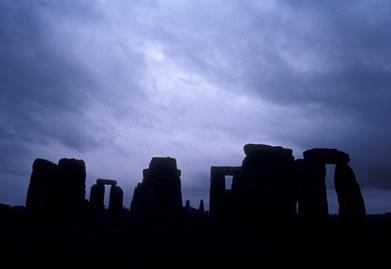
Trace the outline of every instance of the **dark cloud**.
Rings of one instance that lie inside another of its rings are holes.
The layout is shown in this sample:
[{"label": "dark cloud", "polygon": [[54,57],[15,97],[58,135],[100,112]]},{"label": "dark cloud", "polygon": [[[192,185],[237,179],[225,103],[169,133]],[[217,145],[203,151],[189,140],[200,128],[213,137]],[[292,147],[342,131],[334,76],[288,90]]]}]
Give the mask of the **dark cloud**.
[{"label": "dark cloud", "polygon": [[[387,1],[329,1],[325,2],[309,1],[217,1],[199,2],[119,1],[1,1],[0,6],[0,146],[1,184],[4,188],[0,198],[14,203],[23,201],[32,159],[39,156],[54,160],[69,155],[86,159],[90,183],[97,177],[114,177],[125,187],[127,203],[132,189],[152,156],[176,156],[182,173],[184,197],[194,202],[200,198],[208,199],[209,167],[214,164],[238,165],[243,157],[242,145],[248,142],[279,144],[293,148],[298,158],[305,149],[312,147],[336,147],[349,152],[360,183],[368,193],[369,209],[374,212],[385,209],[386,195],[391,187],[391,163],[387,156],[391,143],[390,137],[391,63],[390,43],[391,9]],[[383,199],[374,199],[379,192]]]}]

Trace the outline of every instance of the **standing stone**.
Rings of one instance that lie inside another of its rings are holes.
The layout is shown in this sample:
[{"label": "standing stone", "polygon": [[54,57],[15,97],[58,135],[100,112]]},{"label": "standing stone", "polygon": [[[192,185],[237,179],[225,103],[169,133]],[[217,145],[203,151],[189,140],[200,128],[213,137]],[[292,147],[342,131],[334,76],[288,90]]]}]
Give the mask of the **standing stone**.
[{"label": "standing stone", "polygon": [[212,165],[211,169],[210,186],[210,212],[212,216],[217,216],[222,215],[226,208],[225,197],[226,190],[225,181],[225,174],[217,167],[213,167]]},{"label": "standing stone", "polygon": [[347,153],[334,149],[318,148],[308,150],[303,153],[304,159],[319,162],[323,164],[335,164],[334,182],[339,205],[339,215],[342,217],[350,217],[365,216],[365,204],[360,189],[353,171],[348,164],[350,158]]},{"label": "standing stone", "polygon": [[49,161],[42,159],[36,159],[33,164],[32,168],[32,172],[28,189],[26,201],[26,208],[30,210],[36,210],[40,211],[49,209],[50,206],[54,197],[53,193],[57,186],[58,182],[58,169],[57,165]]},{"label": "standing stone", "polygon": [[140,214],[143,210],[142,206],[145,204],[142,188],[142,183],[137,183],[136,187],[134,188],[133,195],[130,206],[130,210],[131,212],[136,214]]},{"label": "standing stone", "polygon": [[296,214],[296,203],[294,159],[292,154],[292,150],[278,146],[274,146],[259,144],[248,144],[244,146],[244,151],[246,155],[242,163],[242,167],[240,173],[236,176],[234,185],[232,189],[234,203],[238,210],[236,211],[252,216],[267,215],[280,216],[278,217],[292,216]]},{"label": "standing stone", "polygon": [[67,211],[77,211],[83,208],[85,204],[85,192],[86,170],[84,160],[68,159],[64,158],[59,161],[58,165],[59,171],[59,178],[62,188],[55,191],[59,194],[59,208],[63,209]]},{"label": "standing stone", "polygon": [[352,169],[348,164],[344,163],[337,163],[335,171],[334,181],[338,199],[339,207],[339,215],[344,218],[357,217],[361,217],[366,215],[365,204],[358,184],[354,173]]},{"label": "standing stone", "polygon": [[104,201],[105,189],[105,185],[103,184],[97,183],[93,185],[92,186],[90,192],[90,200],[89,198],[90,206],[95,210],[96,210],[100,211],[104,209]]},{"label": "standing stone", "polygon": [[112,185],[110,189],[109,203],[108,210],[111,212],[115,213],[119,213],[123,208],[123,193],[122,189],[118,186],[114,185]]},{"label": "standing stone", "polygon": [[295,163],[296,175],[296,181],[298,185],[298,212],[300,216],[308,217],[313,218],[326,218],[328,215],[328,207],[326,187],[325,181],[326,171],[325,165],[321,162],[302,159],[298,159]]},{"label": "standing stone", "polygon": [[143,174],[143,180],[141,184],[136,186],[131,206],[131,211],[136,214],[173,214],[180,213],[182,209],[182,200],[181,187],[180,172],[177,168],[176,160],[173,158],[154,157],[151,161],[148,169],[144,169]]},{"label": "standing stone", "polygon": [[204,203],[204,202],[201,198],[199,206],[199,211],[200,213],[204,213],[205,212]]}]

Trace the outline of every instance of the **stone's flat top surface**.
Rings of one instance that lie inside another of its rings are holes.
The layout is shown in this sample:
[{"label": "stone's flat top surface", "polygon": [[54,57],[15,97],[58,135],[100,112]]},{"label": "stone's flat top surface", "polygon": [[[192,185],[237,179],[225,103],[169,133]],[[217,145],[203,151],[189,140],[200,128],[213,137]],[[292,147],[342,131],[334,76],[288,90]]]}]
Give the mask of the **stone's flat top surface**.
[{"label": "stone's flat top surface", "polygon": [[110,185],[114,185],[114,187],[117,183],[117,181],[116,180],[106,179],[97,179],[96,182],[98,184]]},{"label": "stone's flat top surface", "polygon": [[57,166],[56,164],[44,159],[38,159],[40,158],[36,159],[35,160],[33,163],[33,170],[39,169],[41,168],[45,169],[46,168],[58,167]]},{"label": "stone's flat top surface", "polygon": [[58,165],[61,166],[70,166],[74,167],[78,166],[85,169],[85,164],[83,160],[80,160],[72,158],[71,159],[67,158],[63,158],[59,160]]},{"label": "stone's flat top surface", "polygon": [[167,157],[153,157],[150,163],[149,167],[150,171],[161,170],[171,170],[176,171],[177,169],[177,165],[176,160],[175,158]]},{"label": "stone's flat top surface", "polygon": [[61,158],[59,161],[59,163],[84,163],[84,161],[80,159],[70,158]]},{"label": "stone's flat top surface", "polygon": [[241,168],[241,166],[212,166],[211,169],[212,172],[217,173],[222,173],[228,175],[233,175],[239,172]]},{"label": "stone's flat top surface", "polygon": [[69,174],[80,176],[84,178],[86,177],[86,169],[85,162],[82,160],[75,159],[73,158],[71,159],[65,158],[59,160],[58,165],[59,169],[63,171],[62,173],[65,175],[66,174],[71,175]]},{"label": "stone's flat top surface", "polygon": [[245,153],[247,156],[251,155],[266,154],[275,154],[273,153],[282,154],[292,155],[292,150],[288,148],[284,148],[280,146],[274,146],[263,144],[246,144],[243,149]]},{"label": "stone's flat top surface", "polygon": [[326,163],[332,164],[341,163],[347,163],[351,160],[348,154],[342,151],[336,150],[338,149],[322,148],[313,148],[315,149],[310,149],[303,152],[304,159],[308,159],[320,161]]}]

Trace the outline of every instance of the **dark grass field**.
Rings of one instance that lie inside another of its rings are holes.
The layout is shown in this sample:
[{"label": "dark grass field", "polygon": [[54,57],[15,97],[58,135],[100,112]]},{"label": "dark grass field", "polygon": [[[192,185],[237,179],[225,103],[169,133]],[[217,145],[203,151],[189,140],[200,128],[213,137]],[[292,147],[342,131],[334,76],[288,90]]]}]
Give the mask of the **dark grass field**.
[{"label": "dark grass field", "polygon": [[200,268],[212,266],[234,266],[238,268],[263,268],[267,265],[310,266],[314,268],[325,266],[330,267],[371,265],[367,268],[387,268],[391,255],[391,218],[387,215],[373,215],[361,220],[351,221],[343,221],[331,216],[327,221],[306,221],[297,219],[275,220],[259,219],[249,222],[226,220],[207,220],[197,221],[186,219],[152,219],[114,218],[68,220],[59,222],[51,219],[32,219],[23,217],[3,219],[0,225],[1,250],[0,255],[1,268],[39,267],[98,268],[142,268],[146,267],[159,268],[163,266],[170,268]]}]

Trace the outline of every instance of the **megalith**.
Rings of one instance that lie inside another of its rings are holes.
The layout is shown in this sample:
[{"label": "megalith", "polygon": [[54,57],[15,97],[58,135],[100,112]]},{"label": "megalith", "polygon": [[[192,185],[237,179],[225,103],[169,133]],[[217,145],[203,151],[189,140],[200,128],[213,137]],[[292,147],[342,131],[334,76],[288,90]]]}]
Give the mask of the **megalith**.
[{"label": "megalith", "polygon": [[30,210],[39,210],[37,211],[45,210],[49,208],[52,201],[55,196],[54,192],[57,186],[58,182],[58,166],[52,162],[42,159],[36,159],[33,163],[32,169],[32,173],[30,179],[27,195],[26,202],[26,208]]},{"label": "megalith", "polygon": [[246,212],[255,215],[291,216],[296,214],[296,204],[294,168],[295,164],[291,149],[275,146],[260,144],[248,144],[244,146],[244,151],[246,155],[242,163],[241,172],[236,176],[235,183],[232,189],[235,204],[239,209],[240,212]]},{"label": "megalith", "polygon": [[148,168],[143,170],[143,178],[142,183],[137,185],[135,189],[131,205],[131,211],[136,214],[173,214],[181,212],[182,208],[182,197],[181,188],[180,171],[177,167],[176,159],[168,157],[153,157]]},{"label": "megalith", "polygon": [[[338,199],[339,209],[339,215],[342,217],[359,217],[365,215],[365,204],[362,196],[361,191],[352,168],[348,165],[350,158],[348,154],[336,149],[318,148],[308,150],[303,153],[304,159],[306,161],[316,162],[320,163],[324,166],[326,164],[335,164],[334,183]],[[308,208],[310,204],[317,204],[319,201],[319,197],[312,195],[308,192],[303,192],[299,198],[299,208]],[[309,184],[316,184],[309,179],[305,180],[305,174],[301,179],[302,184],[307,186],[302,186],[302,189],[310,189]],[[318,167],[318,171],[317,174],[323,173],[324,168]],[[312,180],[319,183],[318,178],[313,175]],[[311,167],[315,170],[315,165]],[[304,173],[310,174],[308,171]],[[302,213],[306,213],[306,211],[302,211]]]},{"label": "megalith", "polygon": [[85,204],[85,192],[86,170],[85,164],[83,160],[72,159],[62,158],[58,163],[59,177],[61,188],[55,191],[59,194],[59,202],[58,206],[63,209],[66,209],[67,211],[78,210],[82,209]]},{"label": "megalith", "polygon": [[315,218],[324,218],[328,216],[328,207],[326,187],[325,181],[326,173],[326,169],[325,164],[319,161],[313,160],[301,159],[295,160],[296,180],[297,184],[298,210],[298,214],[301,216]]},{"label": "megalith", "polygon": [[342,217],[358,217],[365,216],[366,212],[364,200],[359,186],[356,180],[355,175],[351,167],[346,163],[336,163],[334,182],[339,204],[339,215]]}]

